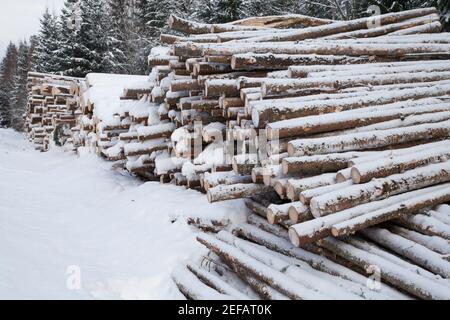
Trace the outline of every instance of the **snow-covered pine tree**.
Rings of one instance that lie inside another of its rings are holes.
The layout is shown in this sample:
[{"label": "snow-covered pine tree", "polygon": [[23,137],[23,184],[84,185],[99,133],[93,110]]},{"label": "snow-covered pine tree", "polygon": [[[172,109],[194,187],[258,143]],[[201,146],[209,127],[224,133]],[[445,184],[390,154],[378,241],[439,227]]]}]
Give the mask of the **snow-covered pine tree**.
[{"label": "snow-covered pine tree", "polygon": [[26,41],[24,41],[19,44],[17,55],[17,65],[13,90],[11,94],[10,113],[11,121],[10,126],[18,131],[23,129],[24,120],[23,115],[26,111],[27,99],[27,75],[30,68],[30,49]]},{"label": "snow-covered pine tree", "polygon": [[107,14],[107,6],[104,0],[81,0],[80,6],[81,10],[81,24],[79,32],[80,44],[80,51],[82,56],[83,62],[78,69],[80,74],[84,75],[90,72],[108,72],[113,68],[112,55],[110,51],[109,41],[110,19]]},{"label": "snow-covered pine tree", "polygon": [[60,70],[59,61],[57,56],[57,52],[59,48],[59,27],[56,16],[51,13],[47,7],[40,21],[40,29],[38,35],[38,41],[34,59],[34,69],[39,72],[48,73],[54,73]]},{"label": "snow-covered pine tree", "polygon": [[110,49],[112,67],[111,71],[115,73],[132,73],[131,60],[133,48],[132,47],[133,43],[136,38],[132,31],[133,21],[132,13],[133,13],[132,3],[128,0],[108,0],[109,7],[108,13],[110,17],[111,25],[111,29],[109,32],[108,41],[108,45]]},{"label": "snow-covered pine tree", "polygon": [[85,75],[85,70],[89,67],[89,62],[83,54],[82,45],[82,41],[80,33],[81,25],[81,11],[80,0],[66,0],[59,19],[60,31],[60,39],[59,48],[57,55],[61,73],[68,76],[79,76],[81,77]]},{"label": "snow-covered pine tree", "polygon": [[11,110],[12,94],[15,86],[15,82],[17,70],[17,47],[11,41],[7,48],[5,57],[3,59],[0,65],[0,127],[11,127]]}]

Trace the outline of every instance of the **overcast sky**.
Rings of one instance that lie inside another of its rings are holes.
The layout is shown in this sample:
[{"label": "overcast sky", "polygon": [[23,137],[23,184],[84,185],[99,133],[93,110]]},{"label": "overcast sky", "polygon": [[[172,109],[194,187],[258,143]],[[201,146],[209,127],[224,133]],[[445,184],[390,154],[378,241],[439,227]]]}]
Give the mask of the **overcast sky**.
[{"label": "overcast sky", "polygon": [[54,10],[58,12],[63,7],[64,0],[0,0],[0,23],[2,27],[0,29],[0,56],[3,57],[9,41],[17,42],[23,39],[27,39],[38,31],[39,27],[39,20],[47,5],[52,11]]}]

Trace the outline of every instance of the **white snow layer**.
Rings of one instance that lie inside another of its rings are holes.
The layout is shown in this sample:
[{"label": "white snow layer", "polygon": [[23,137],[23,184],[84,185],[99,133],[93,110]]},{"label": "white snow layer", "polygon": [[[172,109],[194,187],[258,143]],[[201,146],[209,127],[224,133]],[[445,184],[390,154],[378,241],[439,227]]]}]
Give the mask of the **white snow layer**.
[{"label": "white snow layer", "polygon": [[[96,156],[87,154],[77,158],[56,148],[47,153],[39,153],[19,134],[9,130],[0,129],[0,299],[117,299],[181,299],[182,297],[170,279],[170,274],[177,265],[191,258],[205,253],[205,249],[195,241],[196,230],[187,225],[183,216],[190,216],[217,219],[225,217],[238,223],[243,221],[245,209],[242,201],[233,201],[220,204],[208,204],[206,197],[198,192],[152,182],[142,183],[111,168],[111,163],[104,162]],[[79,290],[67,284],[76,284],[71,276],[75,275],[80,271],[81,286]]]}]

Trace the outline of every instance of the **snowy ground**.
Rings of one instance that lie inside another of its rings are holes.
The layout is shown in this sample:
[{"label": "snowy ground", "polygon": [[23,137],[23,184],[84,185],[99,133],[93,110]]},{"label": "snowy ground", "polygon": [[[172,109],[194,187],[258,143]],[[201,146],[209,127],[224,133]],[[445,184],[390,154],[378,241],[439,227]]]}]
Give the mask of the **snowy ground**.
[{"label": "snowy ground", "polygon": [[[127,175],[113,170],[110,164],[93,155],[78,157],[54,148],[48,153],[39,153],[19,134],[9,130],[0,129],[0,298],[41,299],[166,299],[181,298],[175,286],[170,280],[170,272],[178,263],[199,255],[205,250],[195,242],[195,231],[181,219],[172,224],[173,218],[188,215],[218,217],[226,216],[237,221],[243,218],[245,210],[241,200],[214,205],[208,204],[205,196],[197,192],[158,183],[142,183]],[[78,274],[80,274],[81,288],[77,289]]]}]

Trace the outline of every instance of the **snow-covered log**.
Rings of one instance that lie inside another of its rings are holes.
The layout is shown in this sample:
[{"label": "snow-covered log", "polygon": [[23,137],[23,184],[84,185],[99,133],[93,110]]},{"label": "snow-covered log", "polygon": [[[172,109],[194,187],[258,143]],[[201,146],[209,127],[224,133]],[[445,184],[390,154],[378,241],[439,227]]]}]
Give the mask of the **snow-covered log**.
[{"label": "snow-covered log", "polygon": [[236,184],[234,185],[230,185],[224,186],[220,185],[216,187],[209,189],[207,195],[209,203],[228,200],[244,198],[249,197],[255,194],[269,192],[273,188],[262,185],[254,184]]}]

